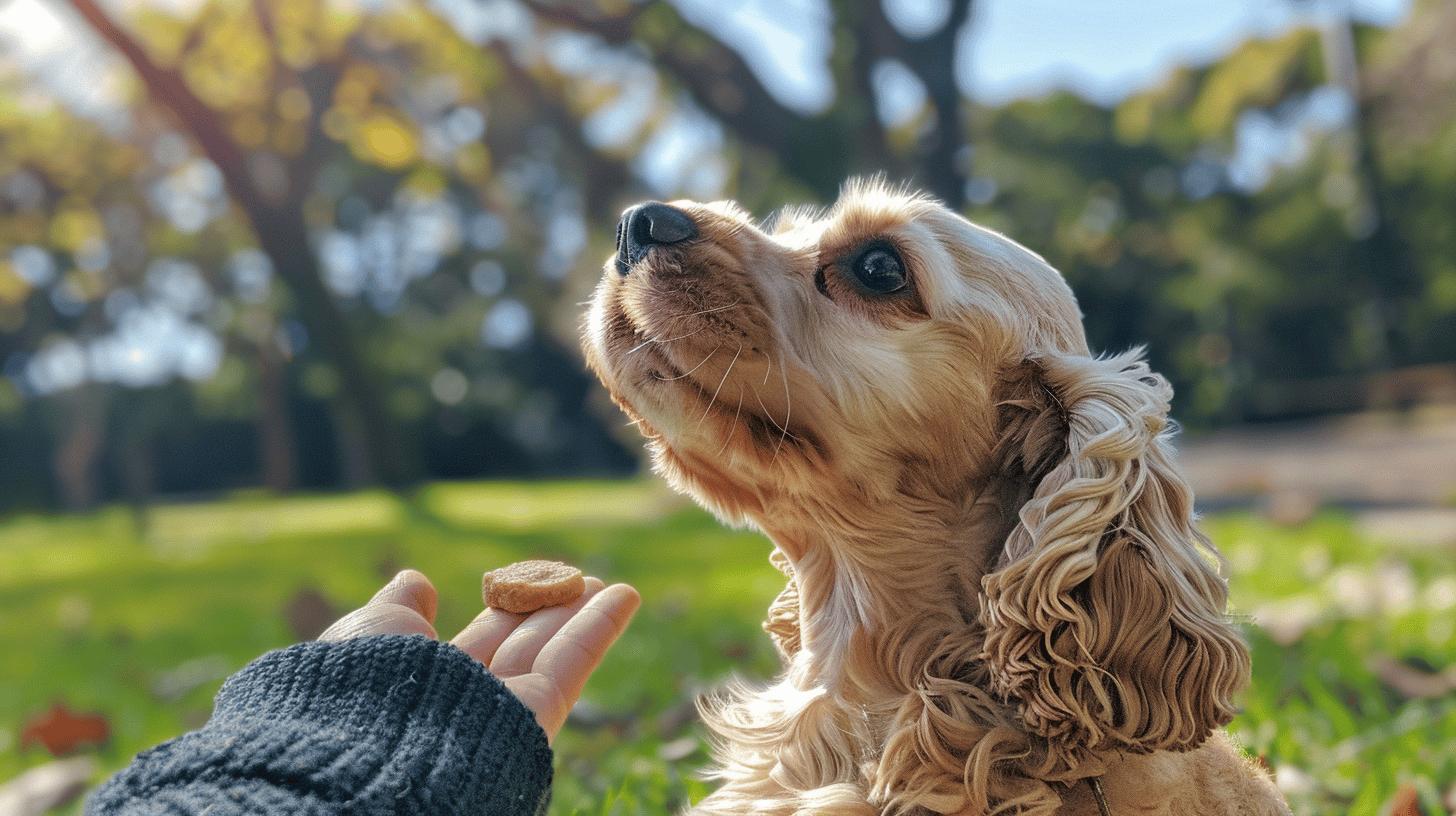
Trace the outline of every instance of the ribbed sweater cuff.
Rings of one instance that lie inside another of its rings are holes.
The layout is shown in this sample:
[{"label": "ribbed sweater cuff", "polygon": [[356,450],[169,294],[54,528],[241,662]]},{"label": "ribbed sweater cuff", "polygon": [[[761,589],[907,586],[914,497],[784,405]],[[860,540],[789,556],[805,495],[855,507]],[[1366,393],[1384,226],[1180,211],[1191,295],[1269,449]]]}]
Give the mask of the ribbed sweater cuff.
[{"label": "ribbed sweater cuff", "polygon": [[[551,754],[545,735],[528,709],[478,663],[453,646],[418,636],[377,636],[336,643],[304,643],[263,656],[229,679],[218,694],[212,719],[200,730],[149,751],[98,794],[148,798],[179,796],[191,806],[194,794],[217,796],[251,811],[242,798],[269,812],[427,813],[436,814],[535,814],[545,811],[551,776]],[[301,804],[279,810],[284,800]]]}]

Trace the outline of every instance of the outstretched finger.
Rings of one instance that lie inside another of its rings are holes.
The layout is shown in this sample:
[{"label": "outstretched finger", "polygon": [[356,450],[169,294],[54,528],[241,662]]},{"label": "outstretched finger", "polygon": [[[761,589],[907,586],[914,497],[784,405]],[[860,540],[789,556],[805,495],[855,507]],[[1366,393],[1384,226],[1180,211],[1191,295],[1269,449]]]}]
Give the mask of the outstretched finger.
[{"label": "outstretched finger", "polygon": [[405,569],[400,572],[371,598],[368,605],[383,604],[396,604],[413,610],[427,621],[433,623],[436,615],[438,600],[437,591],[427,577],[420,572],[412,569]]},{"label": "outstretched finger", "polygon": [[489,665],[499,647],[514,630],[525,620],[527,616],[489,607],[480,613],[452,639],[451,643],[484,665]]},{"label": "outstretched finger", "polygon": [[568,701],[574,701],[580,694],[592,672],[597,668],[607,651],[623,633],[640,605],[640,596],[634,588],[625,584],[616,584],[601,591],[566,623],[541,650],[533,666],[533,671],[552,680]]},{"label": "outstretched finger", "polygon": [[[541,625],[537,618],[552,610],[544,610],[530,615],[513,613],[488,606],[450,642],[487,666],[491,665],[503,643],[527,620],[531,620],[533,628]],[[598,578],[588,577],[585,581],[586,590],[576,603],[578,607],[604,585]],[[564,620],[570,615],[556,614]],[[559,610],[572,609],[574,607],[563,607]]]},{"label": "outstretched finger", "polygon": [[577,600],[568,605],[543,609],[527,616],[503,641],[487,663],[491,672],[499,677],[504,678],[530,672],[535,661],[541,650],[558,631],[603,588],[603,581],[594,577],[587,577],[585,581],[585,591]]},{"label": "outstretched finger", "polygon": [[340,641],[372,635],[424,635],[431,638],[436,636],[434,628],[430,622],[414,608],[395,603],[370,601],[367,605],[348,614],[332,625],[319,636],[319,641]]}]

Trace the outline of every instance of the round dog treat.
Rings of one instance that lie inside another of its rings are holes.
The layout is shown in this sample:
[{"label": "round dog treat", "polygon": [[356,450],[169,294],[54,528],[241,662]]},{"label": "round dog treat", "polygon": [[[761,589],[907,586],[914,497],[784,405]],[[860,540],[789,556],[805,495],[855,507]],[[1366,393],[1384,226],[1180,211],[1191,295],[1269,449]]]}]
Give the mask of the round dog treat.
[{"label": "round dog treat", "polygon": [[579,569],[560,562],[541,560],[527,560],[484,573],[482,581],[482,593],[487,606],[518,614],[525,614],[547,607],[567,604],[579,598],[585,590],[583,574]]}]

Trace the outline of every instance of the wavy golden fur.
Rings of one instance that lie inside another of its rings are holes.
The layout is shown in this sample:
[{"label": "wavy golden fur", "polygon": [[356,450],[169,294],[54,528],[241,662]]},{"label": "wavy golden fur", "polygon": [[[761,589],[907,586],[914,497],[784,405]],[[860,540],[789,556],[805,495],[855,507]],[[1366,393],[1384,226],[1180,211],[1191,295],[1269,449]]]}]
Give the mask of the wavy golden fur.
[{"label": "wavy golden fur", "polygon": [[[776,545],[771,559],[789,578],[764,624],[785,659],[782,677],[767,687],[736,683],[705,704],[704,715],[717,740],[716,791],[694,808],[703,814],[1096,814],[1089,778],[1099,778],[1114,814],[1274,814],[1288,811],[1271,782],[1221,733],[1249,671],[1247,651],[1226,616],[1220,555],[1194,526],[1191,492],[1172,464],[1169,386],[1134,353],[1102,358],[1089,355],[1073,294],[1039,256],[925,198],[872,182],[851,184],[828,212],[788,211],[761,228],[731,203],[674,202],[696,225],[692,239],[653,247],[627,265],[608,264],[583,331],[588,362],[645,435],[659,473],[721,517],[762,530]],[[893,251],[909,279],[901,290],[879,295],[856,283],[854,265],[871,246]]]}]

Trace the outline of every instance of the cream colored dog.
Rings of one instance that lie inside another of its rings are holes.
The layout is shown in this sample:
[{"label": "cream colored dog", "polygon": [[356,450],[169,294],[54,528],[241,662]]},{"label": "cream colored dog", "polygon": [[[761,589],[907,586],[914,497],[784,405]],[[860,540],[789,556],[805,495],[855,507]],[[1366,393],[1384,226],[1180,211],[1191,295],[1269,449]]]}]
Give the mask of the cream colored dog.
[{"label": "cream colored dog", "polygon": [[734,687],[704,708],[717,740],[719,789],[696,807],[700,813],[1167,814],[1277,814],[1288,810],[1268,778],[1220,732],[1249,673],[1248,652],[1225,615],[1226,591],[1216,550],[1193,525],[1191,492],[1171,463],[1168,385],[1133,353],[1104,359],[1089,355],[1074,297],[1057,272],[1032,252],[921,197],[865,182],[851,185],[828,213],[787,212],[771,227],[757,227],[734,203],[651,203],[628,210],[586,322],[584,344],[591,367],[645,435],[659,473],[724,519],[760,529],[777,545],[771,558],[790,578],[765,622],[786,660],[782,678],[766,688]]}]

